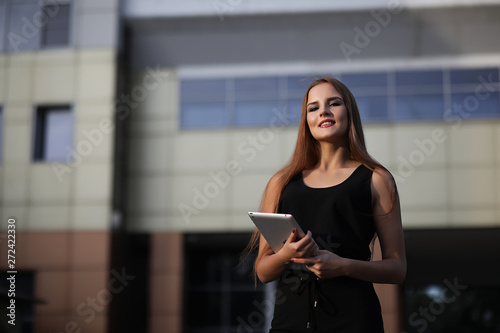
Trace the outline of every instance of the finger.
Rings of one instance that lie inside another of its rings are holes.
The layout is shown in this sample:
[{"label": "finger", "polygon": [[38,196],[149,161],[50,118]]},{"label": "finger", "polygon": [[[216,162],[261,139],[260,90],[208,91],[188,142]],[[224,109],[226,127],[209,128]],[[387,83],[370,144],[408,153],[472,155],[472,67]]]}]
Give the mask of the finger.
[{"label": "finger", "polygon": [[303,248],[303,251],[304,257],[314,257],[316,253],[316,249],[314,245],[313,244],[309,244]]},{"label": "finger", "polygon": [[312,253],[317,253],[319,250],[319,248],[315,241],[312,238],[311,241],[306,244],[305,248],[309,251],[314,252]]},{"label": "finger", "polygon": [[300,239],[299,244],[299,246],[305,246],[312,243],[315,244],[315,243],[312,237],[312,234],[309,230],[306,235]]},{"label": "finger", "polygon": [[291,233],[286,242],[286,243],[290,243],[295,242],[297,236],[297,232],[296,228],[294,228]]},{"label": "finger", "polygon": [[313,265],[318,262],[317,261],[316,259],[302,258],[292,258],[291,261],[295,263],[309,265]]},{"label": "finger", "polygon": [[315,267],[316,266],[310,265],[305,265],[306,268],[317,276],[318,276],[319,272]]}]

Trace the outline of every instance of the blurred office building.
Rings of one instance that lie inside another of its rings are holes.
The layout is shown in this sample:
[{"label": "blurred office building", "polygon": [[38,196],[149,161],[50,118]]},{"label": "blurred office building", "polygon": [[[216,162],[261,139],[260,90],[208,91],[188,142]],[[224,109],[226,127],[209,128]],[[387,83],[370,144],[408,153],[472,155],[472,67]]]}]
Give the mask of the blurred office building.
[{"label": "blurred office building", "polygon": [[[274,302],[274,285],[253,284],[251,257],[240,263],[240,256],[254,228],[246,212],[257,210],[267,180],[289,160],[295,144],[303,95],[312,78],[329,74],[348,84],[358,101],[370,154],[394,174],[400,195],[408,263],[407,278],[402,285],[377,285],[387,332],[500,332],[500,204],[500,42],[500,0],[468,0],[432,1],[422,0],[296,1],[217,0],[211,1],[119,0],[0,0],[0,331],[29,333],[68,332],[165,332],[174,333],[267,332]],[[8,324],[10,273],[15,268],[16,326]],[[15,249],[15,264],[8,261],[8,249]],[[15,245],[7,240],[15,225]]]}]

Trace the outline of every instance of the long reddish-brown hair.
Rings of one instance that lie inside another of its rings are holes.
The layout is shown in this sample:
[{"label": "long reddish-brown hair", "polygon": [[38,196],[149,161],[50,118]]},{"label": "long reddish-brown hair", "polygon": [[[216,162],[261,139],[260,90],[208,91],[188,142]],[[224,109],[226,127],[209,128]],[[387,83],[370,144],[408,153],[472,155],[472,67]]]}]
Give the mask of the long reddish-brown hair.
[{"label": "long reddish-brown hair", "polygon": [[[298,174],[305,170],[311,169],[319,163],[320,155],[320,147],[319,143],[311,134],[307,121],[307,107],[309,91],[314,87],[323,83],[329,83],[336,89],[343,99],[347,111],[348,123],[347,138],[349,151],[351,158],[363,164],[373,171],[385,174],[391,178],[387,185],[391,193],[393,205],[397,198],[397,191],[394,180],[388,170],[368,154],[365,143],[365,139],[358,107],[355,99],[348,87],[338,80],[332,77],[324,76],[313,81],[309,86],[305,93],[302,104],[301,118],[299,124],[297,141],[294,152],[289,162],[276,174],[278,193],[278,197],[273,200],[275,204],[272,211],[277,212],[281,193],[290,180]],[[260,233],[256,228],[244,253],[248,254],[254,251],[258,246],[260,238]],[[263,255],[267,252],[262,250],[255,262],[255,266]],[[267,193],[267,186],[261,201],[260,209],[262,209],[265,194]]]}]

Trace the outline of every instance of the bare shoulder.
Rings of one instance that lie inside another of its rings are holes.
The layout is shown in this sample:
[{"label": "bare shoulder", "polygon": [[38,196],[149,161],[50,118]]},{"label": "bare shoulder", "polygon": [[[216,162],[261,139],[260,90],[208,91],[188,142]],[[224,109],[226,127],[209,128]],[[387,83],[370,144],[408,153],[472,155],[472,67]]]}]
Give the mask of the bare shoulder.
[{"label": "bare shoulder", "polygon": [[377,184],[382,183],[388,185],[394,185],[395,183],[394,179],[391,173],[387,170],[383,168],[378,167],[373,170],[372,183]]},{"label": "bare shoulder", "polygon": [[378,196],[386,194],[395,193],[396,189],[396,184],[394,178],[388,170],[379,167],[373,170],[372,181],[372,192]]}]

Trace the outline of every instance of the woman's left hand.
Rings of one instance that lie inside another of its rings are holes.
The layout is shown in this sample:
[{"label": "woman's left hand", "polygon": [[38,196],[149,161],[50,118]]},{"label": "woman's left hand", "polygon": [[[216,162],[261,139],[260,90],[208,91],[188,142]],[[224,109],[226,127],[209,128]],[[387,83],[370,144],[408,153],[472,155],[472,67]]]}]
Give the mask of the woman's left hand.
[{"label": "woman's left hand", "polygon": [[319,278],[321,279],[338,277],[344,275],[344,269],[347,263],[347,259],[341,257],[327,250],[319,250],[317,256],[309,258],[293,258],[293,263],[303,264]]}]

